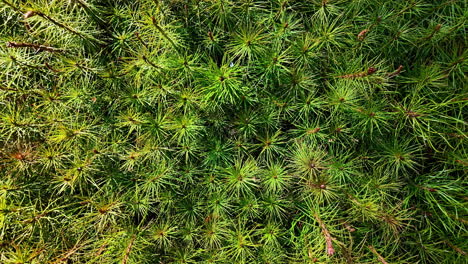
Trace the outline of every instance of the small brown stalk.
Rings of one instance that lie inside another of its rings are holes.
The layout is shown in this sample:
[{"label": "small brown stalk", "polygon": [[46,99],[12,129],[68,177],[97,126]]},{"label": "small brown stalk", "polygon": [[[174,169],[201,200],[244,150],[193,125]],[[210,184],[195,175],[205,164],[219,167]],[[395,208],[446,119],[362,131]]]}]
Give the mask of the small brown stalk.
[{"label": "small brown stalk", "polygon": [[333,246],[332,241],[334,239],[331,235],[326,226],[318,215],[319,214],[314,214],[315,219],[316,219],[319,224],[326,241],[326,251],[329,256],[332,256],[335,252],[335,250]]},{"label": "small brown stalk", "polygon": [[7,44],[7,48],[31,48],[39,51],[58,52],[62,52],[65,50],[43,45],[31,43],[19,42],[8,41]]},{"label": "small brown stalk", "polygon": [[386,262],[386,261],[376,250],[372,245],[369,245],[368,248],[370,249],[372,253],[376,255],[379,261],[383,264],[388,264],[388,262]]},{"label": "small brown stalk", "polygon": [[338,76],[338,78],[348,79],[352,79],[365,77],[374,74],[377,70],[377,69],[373,67],[369,67],[367,71],[363,71],[363,72],[349,74]]},{"label": "small brown stalk", "polygon": [[364,40],[366,36],[369,31],[369,29],[365,29],[363,30],[357,35],[357,39],[360,41],[363,41]]},{"label": "small brown stalk", "polygon": [[403,68],[403,67],[401,64],[394,72],[387,75],[390,79],[391,78],[400,74]]},{"label": "small brown stalk", "polygon": [[127,264],[129,256],[135,240],[136,239],[136,235],[133,235],[125,251],[125,254],[123,259],[122,260],[122,264]]}]

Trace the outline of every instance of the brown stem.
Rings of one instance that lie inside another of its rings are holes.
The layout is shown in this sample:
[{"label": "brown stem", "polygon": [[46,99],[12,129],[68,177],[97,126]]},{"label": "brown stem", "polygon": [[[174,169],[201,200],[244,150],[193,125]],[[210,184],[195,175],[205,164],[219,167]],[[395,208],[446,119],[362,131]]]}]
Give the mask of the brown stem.
[{"label": "brown stem", "polygon": [[39,11],[29,11],[23,15],[25,19],[37,15],[47,20],[53,24],[83,39],[90,40],[101,44],[105,43],[93,37],[84,35],[83,33],[79,32],[71,27],[58,21],[55,19]]},{"label": "brown stem", "polygon": [[176,44],[173,41],[167,34],[159,25],[154,16],[151,17],[152,21],[152,22],[155,27],[163,36],[163,37],[169,41],[176,51],[178,51]]},{"label": "brown stem", "polygon": [[17,89],[6,87],[4,87],[0,86],[0,90],[8,91],[12,91],[16,92],[19,90]]},{"label": "brown stem", "polygon": [[359,41],[363,41],[364,40],[366,36],[369,31],[369,29],[365,29],[361,31],[357,36],[357,37]]},{"label": "brown stem", "polygon": [[137,39],[138,39],[141,44],[142,42],[142,45],[146,48],[148,48],[147,44],[143,41],[139,33],[140,32],[135,32],[135,35]]},{"label": "brown stem", "polygon": [[52,71],[56,73],[61,72],[60,70],[57,70],[52,67],[46,62],[44,64],[46,68],[47,68]]},{"label": "brown stem", "polygon": [[394,72],[387,75],[390,79],[391,78],[400,74],[403,68],[403,67],[401,64]]},{"label": "brown stem", "polygon": [[334,254],[335,252],[332,242],[333,238],[328,230],[326,226],[323,222],[318,215],[319,214],[314,214],[315,219],[316,219],[320,226],[322,231],[323,236],[324,235],[326,242],[326,246],[327,254],[330,256]]},{"label": "brown stem", "polygon": [[373,67],[369,67],[367,71],[363,71],[363,72],[349,74],[338,76],[338,78],[348,79],[352,79],[364,77],[374,74],[377,70],[377,69]]},{"label": "brown stem", "polygon": [[422,116],[422,114],[409,110],[405,112],[406,115],[411,118],[416,118]]},{"label": "brown stem", "polygon": [[209,30],[208,35],[209,37],[212,42],[214,42],[214,40],[213,33],[210,31]]},{"label": "brown stem", "polygon": [[343,224],[348,231],[350,232],[354,232],[357,230],[349,224],[350,223],[344,222],[343,223]]},{"label": "brown stem", "polygon": [[100,256],[104,251],[107,245],[107,243],[105,243],[101,245],[98,250],[96,254],[96,256]]},{"label": "brown stem", "polygon": [[32,43],[16,42],[7,42],[6,46],[9,48],[32,48],[40,51],[57,52],[64,52],[64,50],[63,49],[59,49],[57,48],[44,45],[36,44]]},{"label": "brown stem", "polygon": [[466,58],[462,56],[462,57],[449,65],[449,67],[452,67],[465,61]]},{"label": "brown stem", "polygon": [[[70,32],[71,33],[76,35],[82,38],[85,38],[86,40],[86,37],[74,29],[62,23],[47,15],[41,12],[33,12],[37,15],[45,19],[59,27],[60,27]],[[32,12],[31,10],[30,12]]]},{"label": "brown stem", "polygon": [[31,33],[31,28],[29,24],[26,20],[27,19],[31,17],[36,15],[36,12],[32,11],[27,11],[27,12],[23,14],[24,19],[23,23],[27,31]]},{"label": "brown stem", "polygon": [[437,192],[437,191],[436,189],[423,186],[419,185],[417,185],[415,186],[422,190],[425,190],[431,192]]},{"label": "brown stem", "polygon": [[368,248],[370,249],[372,253],[376,255],[379,261],[383,264],[388,264],[388,262],[386,262],[386,261],[376,250],[372,245],[369,245]]},{"label": "brown stem", "polygon": [[458,159],[454,161],[464,166],[468,166],[468,162]]},{"label": "brown stem", "polygon": [[57,264],[62,263],[68,260],[70,256],[71,256],[83,246],[76,246],[67,251],[63,256],[63,257],[58,258],[57,260],[52,263],[53,264]]},{"label": "brown stem", "polygon": [[125,251],[125,254],[123,259],[122,260],[122,264],[127,264],[128,259],[132,248],[133,246],[133,244],[136,238],[136,235],[133,235]]},{"label": "brown stem", "polygon": [[431,34],[428,36],[422,39],[424,40],[428,40],[432,38],[440,29],[442,25],[443,24],[437,24],[434,28]]},{"label": "brown stem", "polygon": [[306,134],[314,134],[318,133],[321,129],[320,127],[316,127],[318,128],[311,129],[307,131],[306,130]]},{"label": "brown stem", "polygon": [[163,68],[155,64],[151,61],[144,55],[143,54],[142,58],[144,61],[155,68],[160,69],[161,69]]},{"label": "brown stem", "polygon": [[465,256],[467,253],[461,249],[450,242],[446,240],[447,241],[444,241],[447,245],[460,254]]},{"label": "brown stem", "polygon": [[49,212],[46,211],[46,212],[41,213],[37,215],[30,219],[24,220],[23,223],[31,223],[35,222],[39,220],[48,214]]}]

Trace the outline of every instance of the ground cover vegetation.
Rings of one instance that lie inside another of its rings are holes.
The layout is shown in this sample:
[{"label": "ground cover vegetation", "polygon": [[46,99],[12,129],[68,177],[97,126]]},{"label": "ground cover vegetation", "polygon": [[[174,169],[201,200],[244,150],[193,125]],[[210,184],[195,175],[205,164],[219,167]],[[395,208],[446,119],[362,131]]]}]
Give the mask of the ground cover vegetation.
[{"label": "ground cover vegetation", "polygon": [[464,0],[165,0],[0,0],[0,263],[452,263],[467,263],[467,153],[466,22],[468,9]]}]

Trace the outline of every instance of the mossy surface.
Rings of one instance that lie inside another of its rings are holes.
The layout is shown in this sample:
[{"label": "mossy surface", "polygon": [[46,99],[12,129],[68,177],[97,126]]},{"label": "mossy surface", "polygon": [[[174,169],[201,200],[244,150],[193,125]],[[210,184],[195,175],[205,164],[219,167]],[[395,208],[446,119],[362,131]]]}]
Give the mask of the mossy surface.
[{"label": "mossy surface", "polygon": [[467,5],[464,0],[350,0],[236,0],[0,0],[0,263],[363,263],[467,263],[467,120],[468,108],[466,30]]}]

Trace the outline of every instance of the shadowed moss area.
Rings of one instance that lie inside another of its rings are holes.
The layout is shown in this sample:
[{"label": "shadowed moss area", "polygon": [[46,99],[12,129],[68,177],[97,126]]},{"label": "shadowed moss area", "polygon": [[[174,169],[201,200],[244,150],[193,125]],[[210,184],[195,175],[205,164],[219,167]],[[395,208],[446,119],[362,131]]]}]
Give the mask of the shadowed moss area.
[{"label": "shadowed moss area", "polygon": [[466,263],[468,210],[467,195],[468,152],[467,135],[468,118],[466,1],[458,0],[270,0],[0,0],[0,264],[142,263],[244,263],[248,264],[317,263],[343,264]]}]

